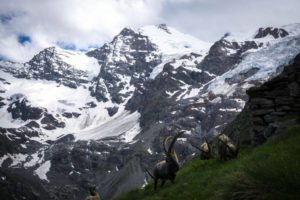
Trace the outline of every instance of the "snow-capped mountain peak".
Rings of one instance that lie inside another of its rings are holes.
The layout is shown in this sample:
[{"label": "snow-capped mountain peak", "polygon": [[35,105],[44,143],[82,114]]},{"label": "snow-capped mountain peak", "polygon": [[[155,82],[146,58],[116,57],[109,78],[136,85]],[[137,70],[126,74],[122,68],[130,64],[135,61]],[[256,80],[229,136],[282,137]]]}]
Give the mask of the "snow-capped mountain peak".
[{"label": "snow-capped mountain peak", "polygon": [[187,34],[182,33],[171,27],[164,25],[166,24],[161,24],[156,26],[154,25],[150,25],[142,27],[138,30],[141,34],[149,37],[151,41],[158,46],[159,52],[163,55],[163,59],[167,59],[173,56],[179,57],[185,54],[191,53],[192,52],[201,54],[205,54],[208,50],[211,45],[210,43],[206,42]]},{"label": "snow-capped mountain peak", "polygon": [[158,27],[157,28],[162,30],[169,34],[172,34],[166,24],[160,24],[156,26]]},{"label": "snow-capped mountain peak", "polygon": [[44,67],[44,64],[59,62],[64,63],[70,68],[74,68],[76,70],[80,70],[86,72],[91,77],[98,75],[99,71],[100,71],[100,67],[97,60],[91,57],[85,55],[85,53],[78,51],[67,50],[57,47],[50,47],[43,50],[27,63],[31,65],[33,63],[37,64],[37,63],[41,66],[39,67]]}]

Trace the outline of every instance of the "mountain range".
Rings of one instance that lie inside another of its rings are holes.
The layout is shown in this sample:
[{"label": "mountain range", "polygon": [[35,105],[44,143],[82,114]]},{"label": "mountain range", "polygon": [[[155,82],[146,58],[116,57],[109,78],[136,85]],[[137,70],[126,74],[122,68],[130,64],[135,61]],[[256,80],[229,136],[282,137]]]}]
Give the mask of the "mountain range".
[{"label": "mountain range", "polygon": [[194,150],[190,143],[200,144],[206,136],[210,140],[225,128],[243,109],[248,99],[246,92],[249,88],[260,85],[281,73],[285,65],[289,64],[300,51],[300,24],[292,24],[280,27],[262,27],[248,35],[235,35],[228,32],[213,44],[180,32],[164,24],[141,27],[137,29],[125,28],[109,42],[100,47],[87,52],[67,50],[56,47],[50,47],[41,51],[26,63],[18,63],[7,61],[0,61],[0,173],[1,195],[13,194],[12,199],[83,199],[87,194],[89,185],[97,185],[103,199],[111,199],[128,190],[143,187],[147,182],[148,178],[144,170],[145,166],[152,167],[158,159],[163,159],[162,140],[167,136],[176,134],[180,130],[184,130],[185,134],[179,141],[176,147],[181,165],[194,156]]}]

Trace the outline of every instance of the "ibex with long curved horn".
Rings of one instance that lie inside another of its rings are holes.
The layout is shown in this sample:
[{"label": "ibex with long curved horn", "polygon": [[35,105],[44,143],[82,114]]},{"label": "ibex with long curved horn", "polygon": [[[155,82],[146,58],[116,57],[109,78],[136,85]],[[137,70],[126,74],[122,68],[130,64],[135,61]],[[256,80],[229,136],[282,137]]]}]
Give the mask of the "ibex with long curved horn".
[{"label": "ibex with long curved horn", "polygon": [[224,160],[233,159],[237,157],[239,150],[239,144],[234,144],[232,140],[226,134],[222,134],[218,136],[218,149],[219,155],[221,160]]},{"label": "ibex with long curved horn", "polygon": [[178,137],[180,137],[184,132],[185,131],[180,131],[175,137],[169,136],[163,140],[163,148],[166,155],[166,159],[163,161],[158,162],[155,166],[153,170],[153,174],[148,170],[146,168],[146,170],[150,176],[154,179],[154,188],[156,191],[158,180],[160,179],[162,180],[161,185],[162,186],[163,186],[166,180],[170,180],[173,183],[175,179],[177,171],[179,170],[179,163],[177,155],[173,147]]},{"label": "ibex with long curved horn", "polygon": [[191,143],[192,146],[199,150],[200,150],[201,154],[200,155],[200,159],[203,160],[208,160],[212,158],[213,157],[212,154],[211,147],[209,143],[206,138],[205,136],[204,140],[205,138],[205,142],[201,144],[201,146],[200,147]]}]

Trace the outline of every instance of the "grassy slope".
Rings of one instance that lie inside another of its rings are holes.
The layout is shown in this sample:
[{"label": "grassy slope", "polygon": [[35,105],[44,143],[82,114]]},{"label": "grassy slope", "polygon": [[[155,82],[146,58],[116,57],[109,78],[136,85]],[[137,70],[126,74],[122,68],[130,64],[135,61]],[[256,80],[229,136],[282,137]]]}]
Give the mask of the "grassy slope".
[{"label": "grassy slope", "polygon": [[155,193],[153,189],[153,184],[149,184],[143,190],[134,190],[120,197],[118,200],[148,200],[152,199],[159,200],[168,200],[166,199],[179,200],[185,199],[192,200],[217,200],[221,199],[232,200],[249,200],[254,199],[259,200],[268,199],[272,200],[293,199],[300,199],[300,125],[289,128],[284,135],[259,147],[254,149],[250,148],[243,149],[238,159],[226,162],[215,159],[208,161],[203,161],[199,159],[194,160],[185,165],[179,172],[174,184],[167,182],[163,188],[159,188]]}]

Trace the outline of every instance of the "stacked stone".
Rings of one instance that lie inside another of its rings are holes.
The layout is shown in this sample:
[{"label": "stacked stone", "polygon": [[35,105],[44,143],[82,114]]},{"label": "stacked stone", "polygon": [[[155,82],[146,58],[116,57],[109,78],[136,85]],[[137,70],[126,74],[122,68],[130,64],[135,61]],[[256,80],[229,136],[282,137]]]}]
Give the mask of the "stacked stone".
[{"label": "stacked stone", "polygon": [[273,135],[278,127],[278,122],[282,121],[282,118],[288,115],[300,115],[300,54],[294,59],[293,64],[286,66],[283,71],[280,75],[265,83],[261,86],[252,88],[247,91],[247,93],[249,96],[249,105],[251,112],[251,121],[253,125],[252,134],[252,140],[254,144],[259,144],[265,141],[269,137]]}]

